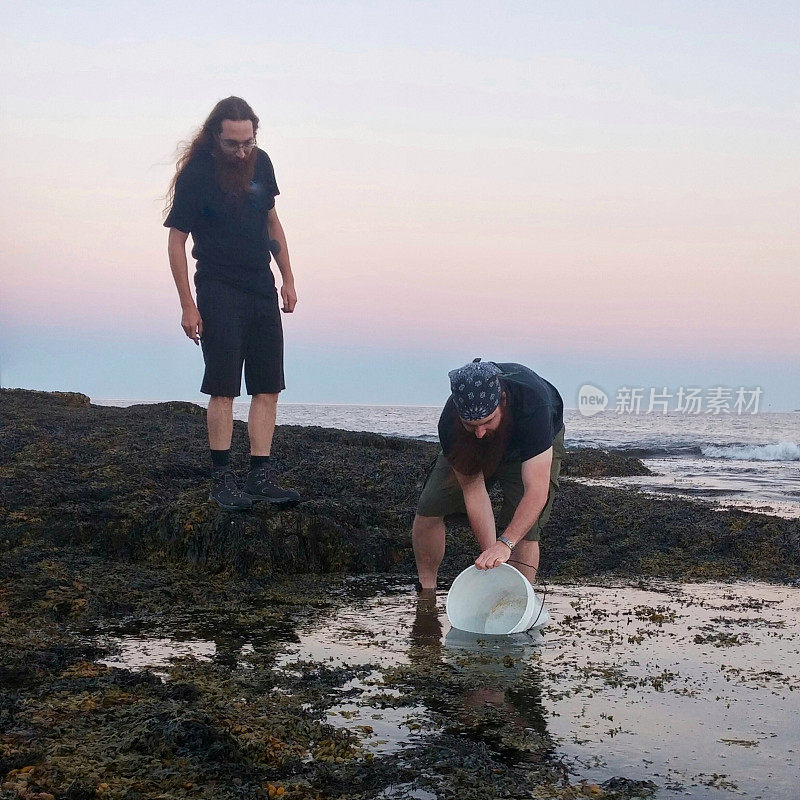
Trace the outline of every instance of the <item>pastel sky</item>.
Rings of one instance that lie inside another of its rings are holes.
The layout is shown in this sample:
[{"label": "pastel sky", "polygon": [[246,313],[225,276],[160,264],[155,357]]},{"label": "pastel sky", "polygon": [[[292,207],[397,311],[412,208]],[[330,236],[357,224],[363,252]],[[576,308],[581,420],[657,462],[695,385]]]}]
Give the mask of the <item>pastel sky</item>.
[{"label": "pastel sky", "polygon": [[247,99],[263,120],[258,143],[271,154],[281,191],[277,208],[287,234],[300,300],[295,314],[285,318],[287,402],[441,403],[447,393],[446,371],[474,357],[525,362],[556,384],[570,407],[584,381],[600,386],[763,386],[765,408],[800,409],[799,309],[800,103],[800,10],[795,2],[371,2],[159,2],[6,4],[0,14],[3,97],[0,212],[0,384],[83,391],[96,398],[197,399],[202,357],[179,329],[180,312],[167,261],[161,210],[178,143],[191,135],[219,98],[235,93]]}]

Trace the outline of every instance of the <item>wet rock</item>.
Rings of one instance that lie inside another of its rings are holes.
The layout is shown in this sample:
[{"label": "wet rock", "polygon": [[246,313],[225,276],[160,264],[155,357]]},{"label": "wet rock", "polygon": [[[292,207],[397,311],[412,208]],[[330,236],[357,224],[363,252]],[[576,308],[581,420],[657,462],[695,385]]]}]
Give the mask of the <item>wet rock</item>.
[{"label": "wet rock", "polygon": [[200,689],[193,684],[184,682],[171,682],[165,688],[165,695],[171,699],[178,701],[191,702],[197,700],[201,693]]},{"label": "wet rock", "polygon": [[553,574],[574,577],[614,572],[623,575],[641,575],[697,580],[748,577],[780,581],[792,577],[800,568],[800,521],[738,511],[718,511],[704,504],[681,500],[652,498],[635,491],[587,486],[563,480],[548,526],[544,529],[542,539]]},{"label": "wet rock", "polygon": [[340,687],[357,677],[362,677],[370,672],[371,668],[367,667],[363,667],[356,669],[348,667],[330,667],[323,665],[314,665],[304,669],[301,676],[301,682],[312,683],[318,686],[322,685],[328,687]]},{"label": "wet rock", "polygon": [[597,478],[602,477],[622,477],[654,474],[639,459],[606,450],[587,448],[568,449],[562,463],[561,475],[569,477]]},{"label": "wet rock", "polygon": [[203,407],[193,403],[184,401],[168,401],[159,403],[134,404],[128,407],[130,409],[139,410],[143,410],[151,412],[158,411],[165,411],[183,413],[192,415],[205,417],[207,410]]},{"label": "wet rock", "polygon": [[97,796],[93,782],[76,779],[70,782],[64,791],[63,800],[95,800]]},{"label": "wet rock", "polygon": [[[3,738],[7,741],[4,741],[0,755],[0,777],[6,774],[12,770],[20,770],[25,766],[38,761],[42,756],[41,751],[27,748],[20,740],[22,737],[15,736],[14,732],[9,732]],[[29,738],[34,739],[33,734]]]},{"label": "wet rock", "polygon": [[[286,426],[276,430],[274,454],[284,484],[300,491],[304,501],[293,510],[276,510],[264,504],[247,513],[227,514],[207,499],[209,469],[203,409],[190,403],[162,403],[121,408],[97,407],[61,395],[0,389],[0,552],[29,547],[69,547],[116,560],[184,564],[205,574],[258,578],[279,574],[413,570],[410,533],[416,501],[437,448],[435,444],[372,434]],[[569,477],[646,474],[640,461],[616,454],[582,449],[567,452],[564,480],[543,538],[544,566],[551,576],[579,577],[607,572],[693,578],[755,577],[771,580],[795,579],[800,568],[800,521],[735,511],[721,512],[688,500],[652,498],[636,491],[583,485]],[[453,521],[442,580],[468,565],[475,557],[475,540],[464,522]],[[52,614],[64,620],[92,613],[92,599],[53,582]],[[248,464],[246,426],[236,421],[232,452],[234,465],[243,468]]]},{"label": "wet rock", "polygon": [[614,792],[616,798],[629,798],[650,797],[657,791],[658,785],[648,780],[635,780],[623,777],[613,777],[600,784],[604,789]]},{"label": "wet rock", "polygon": [[20,404],[25,404],[31,407],[39,405],[49,406],[55,404],[59,404],[69,407],[77,408],[81,407],[88,408],[91,402],[89,397],[83,393],[58,391],[44,392],[22,389],[1,389],[3,399]]},{"label": "wet rock", "polygon": [[15,648],[7,647],[0,662],[0,685],[9,688],[16,688],[34,685],[44,677],[57,670],[61,670],[67,665],[87,656],[91,657],[97,650],[93,647],[60,647],[56,646],[39,649]]},{"label": "wet rock", "polygon": [[241,761],[243,757],[238,742],[225,730],[219,728],[205,715],[176,717],[168,712],[163,712],[134,727],[128,734],[122,749],[129,750],[161,758],[169,758],[184,756],[201,756],[209,761]]}]

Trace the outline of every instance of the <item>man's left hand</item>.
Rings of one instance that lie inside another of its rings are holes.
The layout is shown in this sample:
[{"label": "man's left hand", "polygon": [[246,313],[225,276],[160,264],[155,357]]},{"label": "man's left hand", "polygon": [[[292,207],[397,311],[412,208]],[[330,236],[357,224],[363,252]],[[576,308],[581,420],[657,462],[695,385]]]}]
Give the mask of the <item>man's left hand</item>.
[{"label": "man's left hand", "polygon": [[284,283],[281,288],[282,307],[282,311],[286,313],[293,313],[297,301],[297,295],[293,284],[288,284]]},{"label": "man's left hand", "polygon": [[475,566],[479,569],[490,569],[507,562],[511,554],[510,548],[503,543],[498,541],[482,552],[475,562]]}]

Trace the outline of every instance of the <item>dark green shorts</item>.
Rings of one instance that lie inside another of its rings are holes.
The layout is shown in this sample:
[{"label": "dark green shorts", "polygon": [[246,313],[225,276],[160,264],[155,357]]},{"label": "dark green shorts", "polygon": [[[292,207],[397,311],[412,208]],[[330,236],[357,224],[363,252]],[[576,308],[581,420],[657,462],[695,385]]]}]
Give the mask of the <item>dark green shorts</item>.
[{"label": "dark green shorts", "polygon": [[[422,516],[443,517],[453,514],[466,514],[462,490],[446,457],[440,452],[427,478],[417,506],[417,514]],[[512,454],[509,459],[502,461],[496,472],[487,481],[488,488],[498,482],[502,489],[504,501],[497,522],[504,529],[510,522],[524,493],[524,487],[521,475],[521,460]],[[564,452],[564,426],[553,441],[553,454],[547,503],[536,522],[523,538],[538,542],[542,529],[549,519],[556,492],[559,486],[559,475]]]}]

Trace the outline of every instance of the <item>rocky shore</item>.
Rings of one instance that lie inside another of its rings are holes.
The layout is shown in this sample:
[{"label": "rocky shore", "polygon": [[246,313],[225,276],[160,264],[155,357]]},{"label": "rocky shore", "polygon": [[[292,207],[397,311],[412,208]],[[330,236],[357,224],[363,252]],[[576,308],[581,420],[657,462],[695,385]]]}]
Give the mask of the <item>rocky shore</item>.
[{"label": "rocky shore", "polygon": [[[244,514],[226,514],[209,501],[204,409],[180,402],[117,408],[93,406],[84,394],[0,389],[0,799],[98,798],[394,797],[389,788],[412,778],[421,765],[442,779],[435,797],[625,797],[647,795],[650,787],[622,781],[602,788],[566,778],[541,731],[523,742],[495,727],[491,731],[453,712],[451,731],[415,756],[376,758],[362,747],[363,732],[329,726],[324,715],[333,693],[356,675],[316,663],[276,672],[276,657],[304,621],[323,619],[353,598],[334,575],[388,573],[394,581],[412,580],[410,528],[415,502],[437,447],[423,442],[317,428],[279,427],[274,448],[282,481],[302,493],[303,503],[279,512],[264,505]],[[585,449],[568,453],[562,484],[543,543],[543,567],[549,580],[577,580],[612,575],[687,580],[749,578],[780,582],[800,575],[800,522],[752,513],[714,510],[691,501],[654,499],[638,492],[585,485],[579,478],[643,473],[642,462]],[[193,631],[203,629],[217,642],[215,659],[207,663],[190,658],[175,663],[166,682],[151,672],[103,666],[104,633],[126,631]],[[416,671],[385,675],[387,691],[400,688],[444,715],[466,679],[421,658]],[[456,520],[451,526],[443,583],[471,562],[476,552],[468,527]],[[245,425],[235,422],[233,463],[246,466]],[[260,642],[244,663],[239,655],[243,641]]]},{"label": "rocky shore", "polygon": [[[437,446],[431,443],[310,427],[281,427],[276,433],[274,449],[283,482],[300,492],[304,501],[294,509],[278,512],[263,504],[244,514],[228,514],[207,501],[209,467],[205,439],[204,408],[181,401],[123,408],[93,406],[85,395],[4,390],[0,391],[0,551],[12,553],[23,547],[76,547],[114,559],[192,565],[213,573],[229,573],[251,578],[278,573],[367,572],[412,568],[409,531],[415,503]],[[562,487],[543,541],[544,567],[550,577],[584,577],[608,572],[687,579],[749,577],[777,581],[796,578],[800,564],[800,522],[734,510],[721,512],[692,501],[655,499],[639,492],[585,485],[573,478],[647,474],[640,461],[596,450],[570,450],[563,468]],[[472,540],[466,526],[455,521],[445,573],[453,574],[471,561]],[[234,464],[246,468],[246,426],[236,422],[233,449]]]}]

